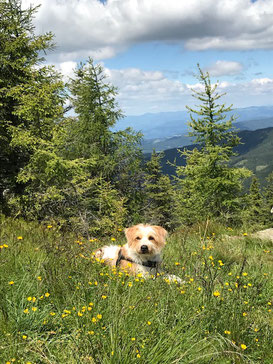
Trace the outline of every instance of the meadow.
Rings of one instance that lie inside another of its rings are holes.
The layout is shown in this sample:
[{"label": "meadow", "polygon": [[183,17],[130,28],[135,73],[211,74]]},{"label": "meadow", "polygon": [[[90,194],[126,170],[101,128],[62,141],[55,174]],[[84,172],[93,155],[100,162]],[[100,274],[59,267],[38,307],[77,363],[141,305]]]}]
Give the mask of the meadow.
[{"label": "meadow", "polygon": [[141,275],[133,277],[124,272],[106,267],[92,256],[92,252],[96,247],[106,244],[125,244],[122,228],[117,227],[110,237],[88,239],[60,231],[57,226],[32,223],[0,217],[0,363],[53,363],[123,363],[202,363],[254,363],[273,364],[273,318],[272,313],[273,273],[273,243],[253,238],[245,231],[234,231],[230,228],[209,222],[180,230],[170,235],[164,251],[164,268],[166,272],[180,276],[185,282],[180,285],[161,276],[144,279]]}]

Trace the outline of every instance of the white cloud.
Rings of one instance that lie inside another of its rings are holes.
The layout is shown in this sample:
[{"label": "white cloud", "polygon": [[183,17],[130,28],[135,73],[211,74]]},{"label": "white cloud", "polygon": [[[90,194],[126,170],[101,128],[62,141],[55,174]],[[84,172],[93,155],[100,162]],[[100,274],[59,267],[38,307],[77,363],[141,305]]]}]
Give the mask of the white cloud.
[{"label": "white cloud", "polygon": [[74,71],[77,67],[77,63],[72,61],[68,61],[66,62],[62,62],[58,64],[55,65],[57,69],[61,72],[65,79],[67,79],[74,76]]},{"label": "white cloud", "polygon": [[[273,87],[273,79],[269,78],[258,78],[251,80],[249,83],[249,87],[251,87],[252,88],[254,93],[257,94],[266,94],[271,93],[271,97],[272,99]],[[248,88],[248,85],[247,86]]]},{"label": "white cloud", "polygon": [[121,107],[127,114],[140,114],[144,112],[171,111],[175,111],[180,103],[180,109],[185,106],[181,103],[183,98],[189,100],[191,92],[187,85],[178,80],[169,80],[161,71],[146,71],[136,68],[132,68],[119,70],[106,68],[105,71],[110,82],[118,88],[118,100]]},{"label": "white cloud", "polygon": [[189,1],[175,0],[109,0],[104,4],[97,0],[23,0],[24,7],[30,4],[42,4],[37,16],[36,25],[40,32],[52,30],[56,37],[61,60],[73,60],[83,57],[92,56],[96,59],[103,59],[111,57],[132,44],[151,41],[168,42],[175,42],[193,50],[220,49],[273,49],[273,0],[258,0],[254,3],[250,0],[193,0]]},{"label": "white cloud", "polygon": [[[134,68],[120,70],[106,69],[106,73],[110,82],[118,87],[118,95],[117,99],[121,107],[127,115],[140,114],[147,112],[176,111],[184,109],[186,105],[192,106],[199,102],[192,97],[192,88],[199,92],[204,90],[203,85],[199,82],[190,84],[177,80],[168,79],[162,72],[156,71],[146,71]],[[254,105],[259,105],[272,104],[273,94],[273,79],[269,78],[257,78],[249,81],[239,82],[229,82],[225,80],[221,81],[218,85],[218,92],[223,93],[222,102],[228,105],[232,104],[236,107],[244,107]]]},{"label": "white cloud", "polygon": [[205,68],[205,70],[209,72],[210,76],[218,77],[221,76],[226,76],[235,75],[241,73],[243,69],[243,65],[240,63],[235,61],[231,61],[219,60],[210,66]]}]

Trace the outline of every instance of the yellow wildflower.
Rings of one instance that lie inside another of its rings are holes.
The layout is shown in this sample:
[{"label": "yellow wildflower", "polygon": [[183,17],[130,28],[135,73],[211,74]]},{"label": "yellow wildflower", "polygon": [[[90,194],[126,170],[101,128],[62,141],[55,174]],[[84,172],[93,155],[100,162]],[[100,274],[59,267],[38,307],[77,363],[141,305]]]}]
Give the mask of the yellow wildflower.
[{"label": "yellow wildflower", "polygon": [[212,294],[216,297],[219,297],[220,296],[220,292],[218,291],[216,291]]}]

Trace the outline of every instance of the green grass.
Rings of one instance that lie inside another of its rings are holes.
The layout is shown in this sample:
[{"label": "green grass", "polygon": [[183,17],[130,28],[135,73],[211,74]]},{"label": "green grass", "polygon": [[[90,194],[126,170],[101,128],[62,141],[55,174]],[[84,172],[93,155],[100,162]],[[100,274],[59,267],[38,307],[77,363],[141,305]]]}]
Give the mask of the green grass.
[{"label": "green grass", "polygon": [[[272,275],[273,263],[271,242],[258,240],[215,224],[200,225],[188,230],[181,230],[170,236],[164,252],[165,271],[178,275],[186,282],[180,286],[161,277],[145,280],[141,277],[131,277],[124,273],[112,270],[91,258],[91,253],[97,246],[112,243],[111,238],[115,238],[117,244],[124,244],[123,233],[117,229],[109,239],[91,241],[58,231],[57,227],[49,227],[1,217],[0,222],[0,363],[121,363],[220,363],[254,363],[273,364]],[[239,234],[241,238],[226,239],[226,235]]]}]

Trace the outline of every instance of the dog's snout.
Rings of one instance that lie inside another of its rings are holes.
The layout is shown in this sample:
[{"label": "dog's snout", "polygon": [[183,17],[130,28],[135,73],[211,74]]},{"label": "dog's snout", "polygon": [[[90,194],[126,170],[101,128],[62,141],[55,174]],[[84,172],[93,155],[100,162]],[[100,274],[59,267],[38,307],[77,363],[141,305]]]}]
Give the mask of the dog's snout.
[{"label": "dog's snout", "polygon": [[147,253],[148,251],[148,246],[146,245],[142,245],[141,248],[141,252],[143,253]]}]

